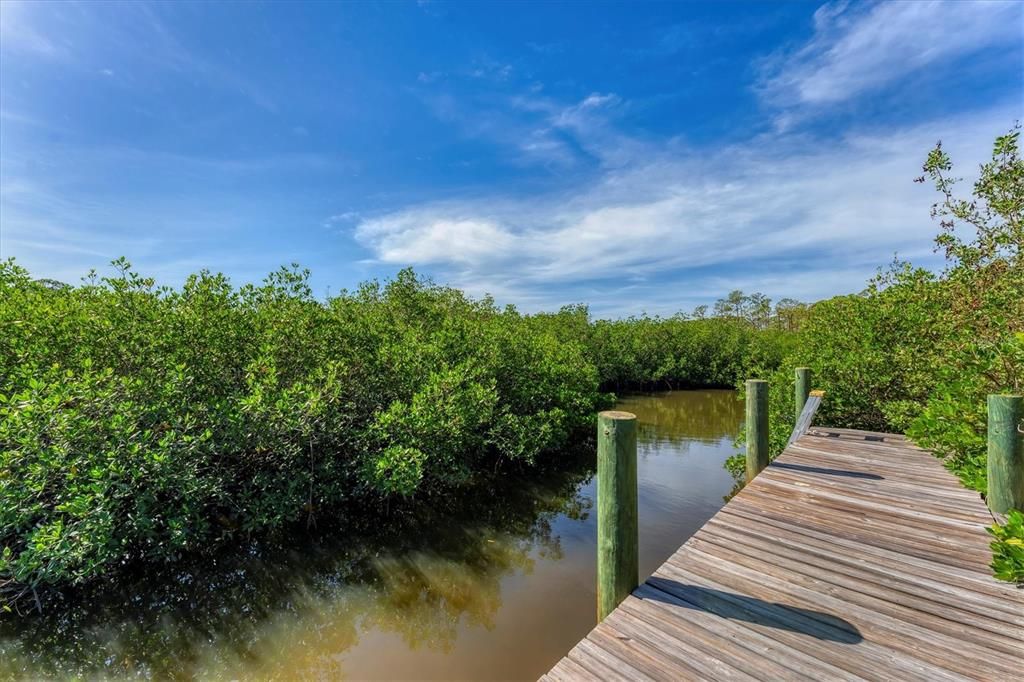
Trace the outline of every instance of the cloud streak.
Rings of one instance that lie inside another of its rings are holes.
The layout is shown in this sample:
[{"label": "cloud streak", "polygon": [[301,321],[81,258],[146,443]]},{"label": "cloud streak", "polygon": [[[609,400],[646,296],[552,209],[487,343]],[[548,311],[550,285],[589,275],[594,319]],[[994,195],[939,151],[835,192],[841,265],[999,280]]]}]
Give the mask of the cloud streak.
[{"label": "cloud streak", "polygon": [[[100,4],[56,3],[31,3],[20,0],[4,0],[0,5],[0,45],[6,60],[15,57],[56,62],[79,73],[100,75],[106,78],[119,78],[122,70],[111,69],[106,62],[113,61],[127,66],[122,71],[138,74],[137,65],[142,64],[193,82],[202,82],[209,88],[233,93],[270,114],[279,113],[278,103],[262,84],[242,73],[241,69],[209,55],[203,50],[183,42],[163,13],[164,7],[140,2]],[[132,79],[138,84],[150,77]]]},{"label": "cloud streak", "polygon": [[967,56],[982,49],[1020,41],[1024,30],[1024,6],[1017,2],[993,0],[970,2],[890,2],[865,5],[860,3],[832,2],[821,6],[814,14],[814,34],[804,45],[774,54],[763,62],[757,90],[768,103],[784,111],[778,122],[785,127],[803,112],[836,105],[876,91],[920,70],[954,58]]},{"label": "cloud streak", "polygon": [[13,52],[51,59],[65,59],[71,54],[68,45],[58,41],[37,27],[31,18],[31,4],[22,0],[7,0],[0,4],[0,39],[5,49]]},{"label": "cloud streak", "polygon": [[[862,289],[866,278],[896,252],[929,260],[935,227],[928,215],[933,194],[912,182],[928,149],[941,137],[961,169],[982,160],[994,136],[1011,125],[1016,112],[1002,108],[945,122],[892,130],[851,133],[824,148],[811,138],[773,135],[710,152],[673,148],[652,156],[648,150],[622,167],[606,171],[595,184],[547,195],[518,198],[498,195],[414,206],[359,222],[354,235],[382,264],[427,266],[445,278],[476,293],[489,292],[548,308],[577,301],[580,293],[597,302],[599,311],[615,313],[616,306],[601,307],[602,293],[632,287],[652,301],[653,312],[673,312],[682,298],[699,300],[714,283],[713,298],[740,280],[773,296],[800,295],[813,298]],[[649,295],[668,282],[691,289],[666,301]],[[712,267],[728,276],[707,274]]]}]

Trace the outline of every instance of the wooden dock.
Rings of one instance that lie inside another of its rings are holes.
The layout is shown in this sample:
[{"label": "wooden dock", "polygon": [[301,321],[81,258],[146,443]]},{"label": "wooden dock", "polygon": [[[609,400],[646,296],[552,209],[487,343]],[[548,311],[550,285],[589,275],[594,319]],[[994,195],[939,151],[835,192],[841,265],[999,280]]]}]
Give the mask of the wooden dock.
[{"label": "wooden dock", "polygon": [[1024,680],[1024,591],[991,578],[989,538],[984,529],[993,519],[977,493],[964,489],[933,455],[894,435],[813,426],[738,494],[542,679],[549,680],[796,680]]}]

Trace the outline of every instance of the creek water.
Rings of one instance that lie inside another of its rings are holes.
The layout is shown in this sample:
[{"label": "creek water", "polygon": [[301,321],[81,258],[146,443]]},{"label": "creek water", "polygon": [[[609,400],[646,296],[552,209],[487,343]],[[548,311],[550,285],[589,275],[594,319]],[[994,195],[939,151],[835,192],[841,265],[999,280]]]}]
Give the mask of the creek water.
[{"label": "creek water", "polygon": [[[421,513],[416,522],[373,533],[274,547],[238,547],[160,575],[147,575],[47,603],[42,616],[8,614],[0,619],[0,677],[136,677],[222,679],[536,679],[561,658],[595,623],[596,537],[595,486],[592,457],[577,458],[536,480],[517,481],[512,490],[484,491],[453,514]],[[742,405],[731,390],[694,390],[627,396],[616,407],[638,415],[640,573],[647,576],[721,507],[734,482],[723,466],[742,421]]]}]

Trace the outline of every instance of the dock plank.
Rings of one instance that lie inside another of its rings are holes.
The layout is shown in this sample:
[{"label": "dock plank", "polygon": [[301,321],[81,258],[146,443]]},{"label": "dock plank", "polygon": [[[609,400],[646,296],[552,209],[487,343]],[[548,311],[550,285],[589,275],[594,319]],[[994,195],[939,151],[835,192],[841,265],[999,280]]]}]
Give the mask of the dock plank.
[{"label": "dock plank", "polygon": [[989,537],[983,528],[993,522],[979,494],[964,489],[936,457],[899,435],[815,426],[795,440],[785,452],[739,493],[546,675],[549,680],[611,679],[696,680],[800,679],[892,680],[1006,680],[1019,675],[1024,657],[1024,592],[990,577]]}]

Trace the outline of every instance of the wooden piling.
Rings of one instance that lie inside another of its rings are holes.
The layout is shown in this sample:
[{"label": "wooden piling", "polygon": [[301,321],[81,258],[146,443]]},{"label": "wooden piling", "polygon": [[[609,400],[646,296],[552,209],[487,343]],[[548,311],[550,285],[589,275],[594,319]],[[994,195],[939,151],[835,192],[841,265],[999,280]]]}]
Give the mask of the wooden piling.
[{"label": "wooden piling", "polygon": [[746,476],[748,483],[768,465],[769,452],[768,411],[768,382],[763,380],[747,380],[745,384],[746,392]]},{"label": "wooden piling", "polygon": [[637,477],[636,416],[632,413],[617,411],[605,411],[598,414],[597,496],[598,500],[598,577],[597,594],[599,622],[614,610],[639,584]]},{"label": "wooden piling", "polygon": [[1017,395],[988,395],[987,503],[991,511],[998,514],[1004,514],[1010,509],[1024,510],[1024,435],[1018,430],[1024,421],[1024,397]]},{"label": "wooden piling", "polygon": [[795,423],[799,421],[803,409],[810,394],[811,386],[811,369],[806,367],[800,367],[795,370]]}]

